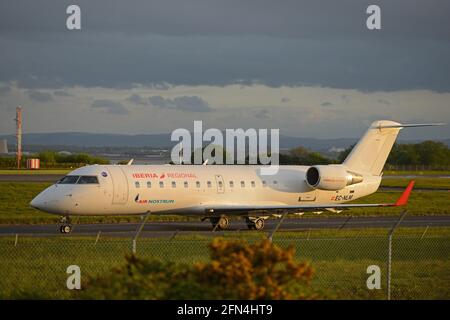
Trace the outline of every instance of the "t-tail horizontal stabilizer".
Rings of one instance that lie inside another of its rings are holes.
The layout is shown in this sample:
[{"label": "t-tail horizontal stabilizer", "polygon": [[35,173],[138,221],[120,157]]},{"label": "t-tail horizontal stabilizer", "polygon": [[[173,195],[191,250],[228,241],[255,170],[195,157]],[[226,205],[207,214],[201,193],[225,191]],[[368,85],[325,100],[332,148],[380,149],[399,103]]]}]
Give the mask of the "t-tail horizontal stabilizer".
[{"label": "t-tail horizontal stabilizer", "polygon": [[389,124],[385,125],[381,124],[374,126],[379,129],[386,128],[399,128],[418,127],[438,126],[443,126],[448,124],[445,123],[424,123],[420,124],[401,124],[393,125]]}]

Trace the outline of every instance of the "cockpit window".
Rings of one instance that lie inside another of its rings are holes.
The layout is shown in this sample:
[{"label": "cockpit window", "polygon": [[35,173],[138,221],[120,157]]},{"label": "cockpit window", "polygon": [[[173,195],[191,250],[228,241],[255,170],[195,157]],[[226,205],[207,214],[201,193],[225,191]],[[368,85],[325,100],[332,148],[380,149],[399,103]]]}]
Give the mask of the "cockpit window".
[{"label": "cockpit window", "polygon": [[58,184],[98,184],[98,178],[95,176],[83,176],[73,175],[69,175],[67,176],[66,176],[59,181]]},{"label": "cockpit window", "polygon": [[72,175],[74,176],[68,175],[61,179],[58,183],[61,184],[75,184],[78,180],[80,176]]},{"label": "cockpit window", "polygon": [[78,181],[77,184],[98,184],[98,178],[95,176],[81,176]]}]

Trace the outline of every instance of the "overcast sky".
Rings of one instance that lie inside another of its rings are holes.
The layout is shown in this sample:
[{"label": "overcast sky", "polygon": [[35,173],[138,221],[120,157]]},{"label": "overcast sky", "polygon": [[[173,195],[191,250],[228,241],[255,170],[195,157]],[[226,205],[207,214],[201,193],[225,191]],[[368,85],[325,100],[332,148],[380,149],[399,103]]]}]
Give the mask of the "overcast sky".
[{"label": "overcast sky", "polygon": [[[404,122],[450,122],[450,0],[347,1],[319,0],[302,1],[200,0],[122,1],[2,0],[0,7],[0,133],[12,133],[14,129],[14,108],[20,104],[24,109],[24,132],[78,131],[126,133],[153,133],[168,132],[179,127],[192,128],[194,120],[203,120],[206,127],[229,128],[280,128],[283,134],[298,136],[336,137],[358,137],[370,122],[377,119],[392,119]],[[402,138],[449,138],[450,130],[449,126],[441,128],[418,129],[402,134]],[[66,30],[66,7],[76,3],[81,7],[82,31]],[[370,3],[381,6],[382,30],[371,31],[366,28],[366,9]]]}]

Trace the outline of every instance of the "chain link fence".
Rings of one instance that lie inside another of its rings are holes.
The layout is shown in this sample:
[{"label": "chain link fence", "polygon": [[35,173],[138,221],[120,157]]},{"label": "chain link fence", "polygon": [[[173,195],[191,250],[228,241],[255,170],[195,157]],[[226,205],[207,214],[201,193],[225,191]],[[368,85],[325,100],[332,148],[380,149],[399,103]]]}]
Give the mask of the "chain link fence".
[{"label": "chain link fence", "polygon": [[[72,265],[80,266],[82,285],[84,277],[104,274],[125,263],[124,257],[132,252],[132,239],[100,235],[96,237],[36,237],[11,235],[0,238],[0,298],[5,299],[51,298],[62,299],[75,297],[66,285],[68,277],[67,268]],[[285,248],[294,246],[296,261],[309,261],[315,270],[311,285],[321,299],[388,299],[388,285],[389,229],[349,229],[347,230],[307,230],[300,232],[278,231],[273,238],[273,244]],[[450,299],[450,228],[427,227],[398,229],[392,237],[390,299]],[[143,258],[189,264],[210,261],[208,246],[213,237],[181,234],[171,237],[147,238],[144,231],[136,244],[136,256]],[[257,241],[267,236],[265,233],[223,233],[224,238],[239,239],[251,242]]]}]

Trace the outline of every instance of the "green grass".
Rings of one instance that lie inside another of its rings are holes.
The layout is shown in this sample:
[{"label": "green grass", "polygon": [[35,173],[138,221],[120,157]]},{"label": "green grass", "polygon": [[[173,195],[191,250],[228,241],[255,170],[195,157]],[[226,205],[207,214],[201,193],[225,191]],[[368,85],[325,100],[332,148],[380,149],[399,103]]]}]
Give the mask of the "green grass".
[{"label": "green grass", "polygon": [[[30,201],[40,192],[50,185],[50,183],[32,182],[0,182],[0,224],[11,223],[56,223],[60,220],[59,216],[48,214],[29,207]],[[450,197],[446,192],[439,191],[435,192],[412,192],[408,207],[409,215],[435,215],[450,214]],[[320,216],[334,216],[343,215],[366,216],[389,215],[398,215],[404,208],[356,208],[351,210],[345,211],[339,214],[325,212]],[[395,191],[379,192],[355,201],[359,203],[382,203],[395,202],[401,193]],[[134,222],[139,221],[139,217],[129,216],[122,216],[114,217],[81,217],[79,222],[97,222],[101,223],[114,222]],[[189,220],[189,218],[180,216],[150,216],[150,221],[178,221]],[[420,186],[420,179],[417,184]]]},{"label": "green grass", "polygon": [[450,178],[386,178],[382,180],[381,187],[394,187],[405,188],[411,180],[415,180],[415,188],[430,189],[443,189],[450,190]]},{"label": "green grass", "polygon": [[[124,263],[123,256],[131,250],[131,239],[115,238],[102,238],[95,244],[95,237],[19,238],[15,247],[13,237],[2,237],[0,241],[0,298],[77,298],[64,286],[67,278],[66,268],[73,263],[81,267],[82,278],[107,272],[113,267]],[[274,239],[275,243],[283,247],[293,245],[296,250],[296,260],[301,261],[309,261],[315,270],[312,287],[322,298],[343,299],[386,299],[386,287],[387,243],[386,230],[354,230],[341,232],[334,230],[321,230],[308,238],[301,234],[280,232]],[[450,228],[431,228],[423,238],[423,228],[398,229],[393,239],[392,288],[393,298],[402,299],[450,299]],[[139,239],[137,246],[138,256],[175,262],[192,263],[209,261],[208,244],[212,238],[199,236],[171,239]],[[382,271],[382,290],[372,290],[366,288],[367,266],[377,264]],[[254,241],[257,237],[240,233],[240,237]]]},{"label": "green grass", "polygon": [[443,171],[437,170],[433,170],[413,171],[399,171],[387,170],[382,174],[387,175],[418,175],[416,176],[425,175],[450,175],[450,171],[446,170],[441,170]]},{"label": "green grass", "polygon": [[[346,211],[343,212],[348,215],[359,216],[399,215],[406,207],[408,211],[408,215],[439,215],[450,214],[450,198],[447,192],[443,192],[439,191],[435,192],[412,192],[409,199],[408,205],[405,207],[381,208],[357,208]],[[400,195],[400,192],[396,192],[378,192],[369,196],[356,200],[355,203],[392,203],[396,201]]]}]

